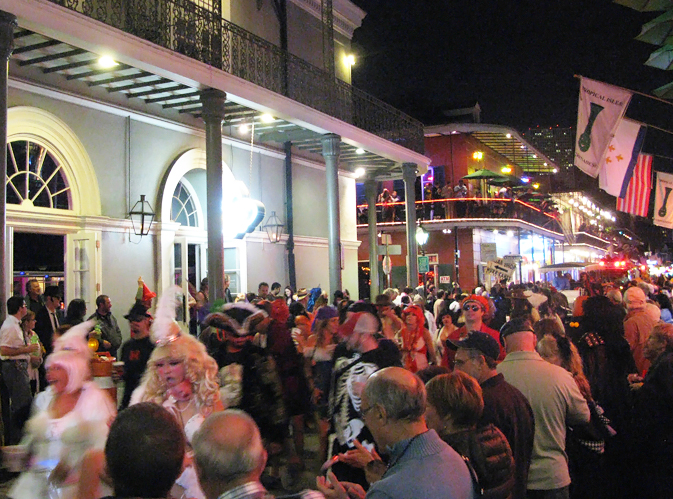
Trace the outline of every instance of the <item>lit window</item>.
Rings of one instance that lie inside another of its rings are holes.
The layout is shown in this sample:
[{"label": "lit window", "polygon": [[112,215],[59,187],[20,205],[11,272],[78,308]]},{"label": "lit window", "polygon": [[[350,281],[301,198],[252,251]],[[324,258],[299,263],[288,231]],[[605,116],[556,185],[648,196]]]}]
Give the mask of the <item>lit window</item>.
[{"label": "lit window", "polygon": [[185,187],[181,180],[176,187],[172,200],[171,213],[171,220],[179,223],[184,226],[193,227],[198,227],[198,222],[196,208],[191,194]]},{"label": "lit window", "polygon": [[71,209],[70,188],[65,177],[62,167],[54,156],[45,146],[26,140],[18,140],[7,144],[7,169],[6,174],[7,190],[6,203],[67,210]]}]

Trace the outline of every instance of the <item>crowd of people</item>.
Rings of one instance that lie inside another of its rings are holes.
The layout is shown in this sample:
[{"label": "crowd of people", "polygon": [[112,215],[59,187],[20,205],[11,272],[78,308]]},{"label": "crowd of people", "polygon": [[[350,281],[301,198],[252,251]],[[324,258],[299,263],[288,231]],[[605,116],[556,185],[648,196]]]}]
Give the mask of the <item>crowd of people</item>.
[{"label": "crowd of people", "polygon": [[[29,281],[26,296],[12,296],[7,303],[8,316],[0,329],[5,463],[13,472],[9,498],[55,497],[84,499],[139,497],[230,499],[269,497],[267,490],[285,490],[306,498],[502,498],[669,497],[673,484],[673,326],[672,286],[668,282],[597,283],[584,275],[583,294],[570,305],[565,295],[549,283],[509,286],[504,282],[463,292],[456,284],[447,291],[430,287],[387,289],[373,301],[352,301],[346,289],[330,297],[318,288],[294,290],[261,282],[257,291],[211,303],[206,280],[192,295],[192,320],[184,326],[175,319],[182,292],[176,287],[164,291],[159,299],[139,280],[138,295],[126,316],[132,336],[123,344],[109,297],[102,295],[88,321],[79,302],[63,317],[59,289],[47,287],[43,294]],[[117,403],[92,374],[97,365],[117,358],[124,365],[116,374],[125,384]],[[320,470],[306,470],[305,431],[318,433]],[[311,471],[317,476],[313,490],[296,491]]]},{"label": "crowd of people", "polygon": [[[422,195],[418,185],[416,195],[416,217],[421,220],[449,219],[471,217],[507,218],[532,217],[534,222],[544,225],[549,219],[545,214],[554,218],[558,213],[551,198],[523,185],[516,189],[508,186],[493,186],[485,192],[460,178],[453,187],[449,182],[442,186],[437,182],[425,184]],[[399,195],[397,191],[384,188],[377,198],[377,222],[387,223],[404,221],[404,198]],[[368,210],[366,205],[359,205],[357,214],[358,224],[368,224]],[[584,231],[598,234],[598,228],[592,226]]]}]

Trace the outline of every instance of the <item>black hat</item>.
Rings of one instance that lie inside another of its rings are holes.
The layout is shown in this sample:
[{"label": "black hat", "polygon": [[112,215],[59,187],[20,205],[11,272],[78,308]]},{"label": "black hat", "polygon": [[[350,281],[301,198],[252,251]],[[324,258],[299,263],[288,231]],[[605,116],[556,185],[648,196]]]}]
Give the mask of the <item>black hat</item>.
[{"label": "black hat", "polygon": [[495,339],[488,334],[480,331],[470,331],[466,337],[460,340],[448,340],[446,343],[449,348],[454,349],[462,348],[478,350],[485,356],[489,357],[494,360],[498,359],[500,352],[500,347]]},{"label": "black hat", "polygon": [[123,317],[130,321],[135,322],[140,321],[151,316],[147,311],[146,307],[139,303],[135,303],[132,307],[128,313]]},{"label": "black hat", "polygon": [[504,338],[509,335],[520,332],[526,331],[530,332],[535,333],[531,322],[529,318],[522,316],[513,319],[503,325],[500,330],[500,342],[504,347]]}]

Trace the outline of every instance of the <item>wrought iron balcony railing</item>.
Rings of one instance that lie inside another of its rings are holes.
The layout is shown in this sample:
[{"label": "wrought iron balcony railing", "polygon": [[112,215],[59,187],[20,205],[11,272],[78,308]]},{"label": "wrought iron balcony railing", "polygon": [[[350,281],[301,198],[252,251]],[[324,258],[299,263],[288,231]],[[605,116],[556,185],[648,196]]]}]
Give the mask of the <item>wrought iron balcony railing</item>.
[{"label": "wrought iron balcony railing", "polygon": [[423,127],[420,122],[366,93],[331,76],[326,72],[287,52],[270,42],[222,18],[218,1],[206,0],[49,0],[55,3],[133,35],[217,68],[274,92],[284,95],[298,102],[419,153],[423,152]]},{"label": "wrought iron balcony railing", "polygon": [[[422,201],[416,201],[416,215],[419,220],[432,220],[436,222],[449,221],[518,219],[561,234],[562,230],[555,212],[542,206],[537,206],[518,199],[478,198],[452,198]],[[403,224],[405,220],[405,202],[391,202],[389,203],[377,203],[377,224],[393,225],[398,224]],[[368,205],[357,205],[357,223],[360,228],[368,224]]]}]

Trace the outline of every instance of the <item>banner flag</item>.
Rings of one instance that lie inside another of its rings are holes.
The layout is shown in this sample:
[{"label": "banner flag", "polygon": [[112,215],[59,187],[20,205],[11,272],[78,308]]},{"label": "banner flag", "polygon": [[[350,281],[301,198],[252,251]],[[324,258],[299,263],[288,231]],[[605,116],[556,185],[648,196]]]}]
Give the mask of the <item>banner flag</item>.
[{"label": "banner flag", "polygon": [[625,118],[620,121],[601,164],[599,176],[599,187],[615,197],[624,197],[644,140],[646,128],[634,121]]},{"label": "banner flag", "polygon": [[673,206],[671,202],[670,195],[673,190],[673,175],[661,172],[657,172],[656,189],[655,195],[654,218],[653,220],[655,225],[670,229],[673,228]]},{"label": "banner flag", "polygon": [[580,83],[577,130],[577,138],[575,146],[575,165],[589,175],[595,178],[599,173],[600,166],[619,121],[623,117],[632,95],[630,91],[601,82],[582,77]]},{"label": "banner flag", "polygon": [[647,154],[640,154],[637,161],[624,198],[617,198],[616,208],[620,211],[625,212],[644,217],[646,217],[649,205],[650,194],[652,187],[651,171],[652,167],[652,156]]}]

